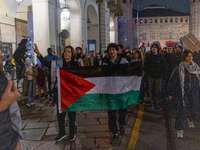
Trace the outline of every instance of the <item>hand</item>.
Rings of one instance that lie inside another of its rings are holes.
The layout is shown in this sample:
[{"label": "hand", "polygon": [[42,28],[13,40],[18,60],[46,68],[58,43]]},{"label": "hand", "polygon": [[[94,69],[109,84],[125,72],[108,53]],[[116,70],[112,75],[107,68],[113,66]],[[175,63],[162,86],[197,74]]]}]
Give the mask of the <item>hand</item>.
[{"label": "hand", "polygon": [[26,75],[32,75],[32,73],[33,72],[30,71],[26,72]]},{"label": "hand", "polygon": [[3,55],[3,54],[0,50],[0,57],[4,56]]},{"label": "hand", "polygon": [[175,98],[173,96],[169,96],[169,99],[172,100]]},{"label": "hand", "polygon": [[40,55],[40,52],[37,46],[38,45],[34,43],[34,49],[33,49],[36,54],[39,55]]},{"label": "hand", "polygon": [[[15,83],[13,81],[9,81],[5,91],[2,96],[0,103],[0,112],[3,111],[8,108],[11,104],[17,100],[18,100],[18,99],[20,95],[16,86],[15,87]],[[10,89],[14,88],[13,89],[13,90]]]}]

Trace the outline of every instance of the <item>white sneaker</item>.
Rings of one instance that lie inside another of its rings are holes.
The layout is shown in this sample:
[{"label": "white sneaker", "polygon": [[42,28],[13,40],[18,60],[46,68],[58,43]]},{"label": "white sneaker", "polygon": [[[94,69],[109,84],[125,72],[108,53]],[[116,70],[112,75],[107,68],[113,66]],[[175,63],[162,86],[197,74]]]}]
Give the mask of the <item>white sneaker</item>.
[{"label": "white sneaker", "polygon": [[72,140],[73,142],[76,138],[75,134],[74,137],[69,137],[68,141],[72,142]]},{"label": "white sneaker", "polygon": [[177,133],[177,138],[183,138],[183,130],[178,130]]},{"label": "white sneaker", "polygon": [[35,105],[35,101],[34,103],[31,103],[31,105]]},{"label": "white sneaker", "polygon": [[189,121],[188,119],[188,124],[189,128],[194,128],[194,124],[193,121]]},{"label": "white sneaker", "polygon": [[30,104],[26,104],[26,106],[30,107],[31,105]]}]

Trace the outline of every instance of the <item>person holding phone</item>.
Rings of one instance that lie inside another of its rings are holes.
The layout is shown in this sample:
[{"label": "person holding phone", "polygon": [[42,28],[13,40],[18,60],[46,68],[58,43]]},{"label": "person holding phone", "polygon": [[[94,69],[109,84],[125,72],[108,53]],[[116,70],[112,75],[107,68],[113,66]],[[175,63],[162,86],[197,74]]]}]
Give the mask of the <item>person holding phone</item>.
[{"label": "person holding phone", "polygon": [[[10,113],[9,108],[19,97],[20,96],[18,91],[13,81],[8,81],[5,75],[1,69],[0,72],[0,121],[0,149],[9,149],[20,150],[20,141],[19,143],[20,136],[18,132],[13,129],[12,122],[10,117]],[[0,52],[0,64],[2,64],[2,59],[1,59],[3,55],[1,51]]]}]

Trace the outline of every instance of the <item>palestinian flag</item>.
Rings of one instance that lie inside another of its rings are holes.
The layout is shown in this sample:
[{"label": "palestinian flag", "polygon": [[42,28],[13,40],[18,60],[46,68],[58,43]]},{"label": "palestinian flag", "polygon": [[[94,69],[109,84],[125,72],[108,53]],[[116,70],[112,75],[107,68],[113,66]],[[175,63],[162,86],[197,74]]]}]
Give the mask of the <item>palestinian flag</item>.
[{"label": "palestinian flag", "polygon": [[57,73],[58,81],[58,90],[59,112],[70,112],[78,111],[101,110],[109,110],[124,109],[131,105],[137,104],[139,93],[141,81],[142,67],[141,63],[130,63],[132,64],[108,65],[109,66],[88,67],[66,68],[58,69]]}]

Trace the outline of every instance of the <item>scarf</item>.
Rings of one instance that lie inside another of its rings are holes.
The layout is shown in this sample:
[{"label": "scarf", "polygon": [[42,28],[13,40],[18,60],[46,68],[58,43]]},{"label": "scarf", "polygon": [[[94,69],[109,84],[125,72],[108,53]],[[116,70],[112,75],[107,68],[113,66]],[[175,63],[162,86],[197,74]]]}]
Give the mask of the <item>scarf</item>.
[{"label": "scarf", "polygon": [[194,74],[196,75],[199,81],[200,81],[200,77],[199,76],[200,72],[200,68],[196,63],[192,61],[191,64],[191,65],[186,64],[185,62],[181,62],[179,66],[179,74],[181,89],[183,104],[183,106],[185,106],[184,95],[185,94],[184,92],[184,88],[185,72],[185,68],[189,73]]}]

